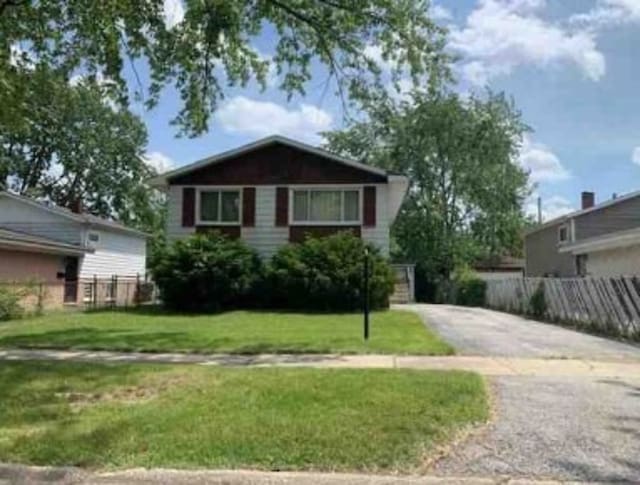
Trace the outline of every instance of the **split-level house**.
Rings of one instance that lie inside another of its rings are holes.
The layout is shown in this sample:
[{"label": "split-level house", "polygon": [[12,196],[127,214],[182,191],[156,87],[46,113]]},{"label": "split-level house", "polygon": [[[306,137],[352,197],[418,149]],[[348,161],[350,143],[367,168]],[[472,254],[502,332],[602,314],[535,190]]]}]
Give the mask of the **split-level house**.
[{"label": "split-level house", "polygon": [[611,199],[595,205],[595,193],[583,191],[581,199],[581,209],[539,225],[528,232],[525,237],[526,276],[537,276],[570,277],[577,276],[609,276],[640,275],[640,191]]},{"label": "split-level house", "polygon": [[89,283],[93,280],[103,280],[115,277],[134,279],[145,277],[147,234],[110,220],[44,203],[8,192],[0,192],[0,283],[38,282],[47,285],[47,307],[61,306],[65,303],[74,304],[95,298],[91,293],[96,286]]},{"label": "split-level house", "polygon": [[240,238],[265,258],[272,256],[282,245],[304,241],[305,237],[319,237],[346,230],[378,247],[385,256],[389,254],[389,231],[401,205],[408,186],[408,178],[280,136],[273,136],[196,162],[161,175],[152,180],[152,184],[168,193],[168,211],[167,234],[171,241],[191,234],[216,230],[232,238]]}]

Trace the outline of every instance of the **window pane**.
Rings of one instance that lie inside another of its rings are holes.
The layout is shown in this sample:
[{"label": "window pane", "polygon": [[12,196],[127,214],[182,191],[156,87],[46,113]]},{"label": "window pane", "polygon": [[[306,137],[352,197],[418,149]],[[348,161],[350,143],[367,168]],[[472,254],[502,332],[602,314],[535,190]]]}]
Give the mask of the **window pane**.
[{"label": "window pane", "polygon": [[239,222],[239,192],[235,191],[226,191],[221,193],[221,218],[222,222]]},{"label": "window pane", "polygon": [[202,221],[218,221],[218,200],[219,192],[214,192],[209,191],[205,192],[200,192],[200,217]]},{"label": "window pane", "polygon": [[319,191],[311,193],[310,221],[322,221],[337,222],[341,220],[341,195],[340,191]]},{"label": "window pane", "polygon": [[308,220],[307,211],[307,203],[308,199],[307,197],[308,191],[294,191],[293,204],[293,217],[294,221],[304,221]]},{"label": "window pane", "polygon": [[359,202],[359,195],[358,191],[344,191],[344,221],[358,221],[360,217]]}]

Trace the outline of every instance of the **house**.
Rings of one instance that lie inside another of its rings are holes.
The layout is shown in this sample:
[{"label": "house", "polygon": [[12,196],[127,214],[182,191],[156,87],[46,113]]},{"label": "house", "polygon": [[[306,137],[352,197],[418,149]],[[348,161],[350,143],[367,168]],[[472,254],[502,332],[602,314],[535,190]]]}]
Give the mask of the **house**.
[{"label": "house", "polygon": [[408,187],[407,178],[280,136],[273,136],[196,162],[156,177],[150,183],[168,193],[168,211],[167,234],[170,241],[192,234],[216,230],[230,237],[241,239],[265,258],[272,256],[282,245],[303,241],[306,236],[322,236],[346,230],[378,247],[384,255],[389,255],[389,229],[399,210]]},{"label": "house", "polygon": [[86,298],[93,299],[94,295],[87,295],[85,291],[92,291],[90,285],[79,293],[79,282],[97,279],[110,279],[114,276],[122,278],[144,278],[146,269],[146,246],[147,234],[112,221],[46,204],[8,192],[0,192],[0,282],[22,282],[36,280],[47,285],[48,294],[48,306],[60,306],[64,303],[76,303]]},{"label": "house", "polygon": [[591,192],[582,192],[582,206],[580,210],[549,221],[529,231],[525,236],[526,276],[553,276],[562,277],[585,276],[615,276],[640,274],[640,191],[613,198],[597,205],[595,203],[595,194]]}]

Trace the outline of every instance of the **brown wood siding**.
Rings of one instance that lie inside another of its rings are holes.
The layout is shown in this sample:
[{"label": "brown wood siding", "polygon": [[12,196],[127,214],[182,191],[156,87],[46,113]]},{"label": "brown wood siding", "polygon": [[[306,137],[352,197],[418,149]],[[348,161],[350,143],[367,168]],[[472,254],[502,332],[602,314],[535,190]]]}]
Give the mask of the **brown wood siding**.
[{"label": "brown wood siding", "polygon": [[350,184],[383,183],[387,181],[386,176],[375,174],[337,162],[331,159],[296,148],[277,143],[273,143],[250,152],[199,169],[171,179],[169,184],[184,185],[274,185],[297,184]]},{"label": "brown wood siding", "polygon": [[284,227],[288,225],[288,218],[289,210],[288,206],[289,202],[289,191],[288,187],[278,187],[276,190],[276,210],[275,219],[276,217],[275,225],[279,227]]},{"label": "brown wood siding", "polygon": [[366,227],[372,227],[376,225],[376,186],[364,186],[363,201],[363,225]]},{"label": "brown wood siding", "polygon": [[294,226],[290,226],[289,233],[289,241],[295,243],[303,242],[308,237],[324,237],[335,234],[339,232],[349,231],[358,237],[361,237],[361,230],[360,226],[301,226],[298,225]]},{"label": "brown wood siding", "polygon": [[244,187],[242,195],[242,225],[246,227],[251,227],[255,226],[256,198],[256,191],[255,187]]},{"label": "brown wood siding", "polygon": [[193,227],[195,223],[195,188],[187,187],[183,188],[182,199],[182,227]]},{"label": "brown wood siding", "polygon": [[231,239],[240,239],[241,235],[241,226],[229,226],[225,225],[215,226],[210,226],[196,226],[196,233],[201,234],[205,234],[214,232],[218,232],[223,235]]}]

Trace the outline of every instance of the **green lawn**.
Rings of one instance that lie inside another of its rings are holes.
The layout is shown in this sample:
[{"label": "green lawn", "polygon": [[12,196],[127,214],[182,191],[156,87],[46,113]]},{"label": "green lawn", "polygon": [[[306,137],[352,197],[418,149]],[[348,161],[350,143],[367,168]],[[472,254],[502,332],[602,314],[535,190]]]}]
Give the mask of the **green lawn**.
[{"label": "green lawn", "polygon": [[486,392],[482,378],[475,374],[460,372],[380,370],[248,369],[176,366],[58,363],[5,363],[0,368],[0,461],[44,465],[72,465],[101,468],[121,468],[138,467],[298,469],[411,472],[417,469],[435,445],[445,443],[458,429],[488,419]]},{"label": "green lawn", "polygon": [[0,347],[42,348],[99,349],[130,351],[157,351],[243,353],[378,353],[444,355],[453,353],[453,349],[435,334],[427,330],[416,314],[403,311],[374,312],[371,316],[371,338],[367,344],[362,339],[362,316],[357,314],[320,314],[237,311],[211,315],[173,315],[147,309],[136,311],[112,311],[79,313],[57,313],[36,318],[0,323]]}]

